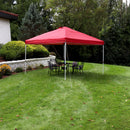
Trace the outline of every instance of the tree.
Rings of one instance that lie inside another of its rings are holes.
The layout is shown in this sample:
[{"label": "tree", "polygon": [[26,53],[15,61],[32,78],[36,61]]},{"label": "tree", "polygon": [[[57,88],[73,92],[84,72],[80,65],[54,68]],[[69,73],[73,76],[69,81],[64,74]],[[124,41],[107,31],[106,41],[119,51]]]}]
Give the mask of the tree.
[{"label": "tree", "polygon": [[43,19],[48,31],[51,31],[53,29],[52,25],[53,21],[52,20],[52,16],[51,9],[50,8],[46,8],[47,6],[46,0],[42,0],[39,4],[40,13],[43,18]]},{"label": "tree", "polygon": [[[129,15],[130,17],[130,12],[126,14],[125,9],[120,9],[120,3],[117,2],[117,3],[111,2],[110,7],[110,8],[108,8],[108,19],[107,23],[102,30],[101,36],[102,38],[105,42],[105,63],[113,64],[130,65],[130,59],[129,61],[130,53],[129,54],[130,47],[130,28],[130,20]],[[113,1],[115,0],[111,0],[109,1]],[[110,12],[109,9],[111,10]]]},{"label": "tree", "polygon": [[[62,26],[67,26],[71,28],[87,34],[92,36],[99,37],[99,32],[102,28],[102,26],[107,16],[107,0],[103,1],[97,0],[74,0],[76,1],[70,0],[61,0],[63,1],[55,0],[49,0],[48,4],[48,8],[51,8],[53,13],[53,27],[56,28]],[[96,52],[98,49],[98,47],[79,46],[71,46],[68,48],[68,52],[71,52],[69,56],[71,59],[76,60],[81,60],[81,59],[86,61],[86,59],[94,59],[95,58],[91,58],[96,54]],[[57,45],[57,50],[60,50],[60,55],[62,55],[62,47],[58,47]],[[76,55],[73,54],[77,53],[76,54]],[[87,55],[87,58],[86,57]]]},{"label": "tree", "polygon": [[27,39],[35,36],[45,32],[47,31],[46,26],[40,14],[40,13],[37,8],[36,4],[32,3],[31,3],[28,10],[25,14],[24,18],[22,19],[22,23],[20,29],[21,34],[20,32],[20,38],[21,40],[25,40]]}]

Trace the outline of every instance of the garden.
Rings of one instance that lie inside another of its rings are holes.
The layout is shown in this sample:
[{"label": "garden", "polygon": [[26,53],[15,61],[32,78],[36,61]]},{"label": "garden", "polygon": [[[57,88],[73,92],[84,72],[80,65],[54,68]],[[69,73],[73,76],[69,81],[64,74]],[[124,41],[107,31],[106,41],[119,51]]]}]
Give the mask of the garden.
[{"label": "garden", "polygon": [[[0,49],[0,56],[3,61],[10,61],[17,60],[21,60],[25,58],[25,43],[22,41],[12,41],[10,42],[9,42],[4,45],[1,44]],[[27,58],[36,58],[45,57],[49,56],[49,52],[48,51],[44,46],[40,45],[27,45]],[[17,67],[13,72],[10,66],[5,63],[1,65],[0,66],[0,78],[9,76],[10,75],[16,73],[22,72],[25,70],[21,67]],[[32,66],[28,66],[27,69],[28,70],[36,69],[41,68],[42,68],[45,66],[41,64],[39,65],[34,68]]]}]

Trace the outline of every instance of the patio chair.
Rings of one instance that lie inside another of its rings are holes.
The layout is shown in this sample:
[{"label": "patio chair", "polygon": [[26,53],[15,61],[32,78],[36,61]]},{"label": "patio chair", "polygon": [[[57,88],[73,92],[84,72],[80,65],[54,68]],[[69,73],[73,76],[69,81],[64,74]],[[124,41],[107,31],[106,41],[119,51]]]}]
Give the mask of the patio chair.
[{"label": "patio chair", "polygon": [[83,74],[83,69],[84,65],[83,62],[80,66],[79,64],[78,70],[81,74],[82,71]]},{"label": "patio chair", "polygon": [[52,64],[51,61],[48,61],[49,70],[48,73],[50,73],[51,76],[51,72],[57,72],[59,75],[59,66],[56,64]]},{"label": "patio chair", "polygon": [[72,73],[76,72],[75,71],[75,70],[78,71],[78,63],[77,62],[73,62],[72,67]]}]

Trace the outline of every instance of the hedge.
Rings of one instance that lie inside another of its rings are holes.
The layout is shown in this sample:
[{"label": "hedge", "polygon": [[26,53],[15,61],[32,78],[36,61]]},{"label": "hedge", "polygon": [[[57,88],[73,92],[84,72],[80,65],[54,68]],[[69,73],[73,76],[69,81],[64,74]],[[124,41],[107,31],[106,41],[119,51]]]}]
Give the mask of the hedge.
[{"label": "hedge", "polygon": [[[2,46],[2,48],[0,50],[0,56],[4,57],[5,60],[20,60],[25,58],[25,43],[22,41],[13,41],[9,42]],[[48,51],[44,46],[40,45],[27,45],[27,58],[36,58],[45,57],[49,56],[49,52]]]}]

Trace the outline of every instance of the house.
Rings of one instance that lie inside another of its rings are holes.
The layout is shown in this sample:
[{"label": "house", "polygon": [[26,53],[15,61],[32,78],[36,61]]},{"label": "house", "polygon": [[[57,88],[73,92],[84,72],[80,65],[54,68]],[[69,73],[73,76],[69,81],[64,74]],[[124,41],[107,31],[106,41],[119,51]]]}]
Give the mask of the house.
[{"label": "house", "polygon": [[15,20],[19,17],[17,16],[19,15],[12,13],[2,10],[0,10],[0,45],[1,43],[4,44],[10,41],[11,41],[11,33],[10,24],[10,20]]}]

